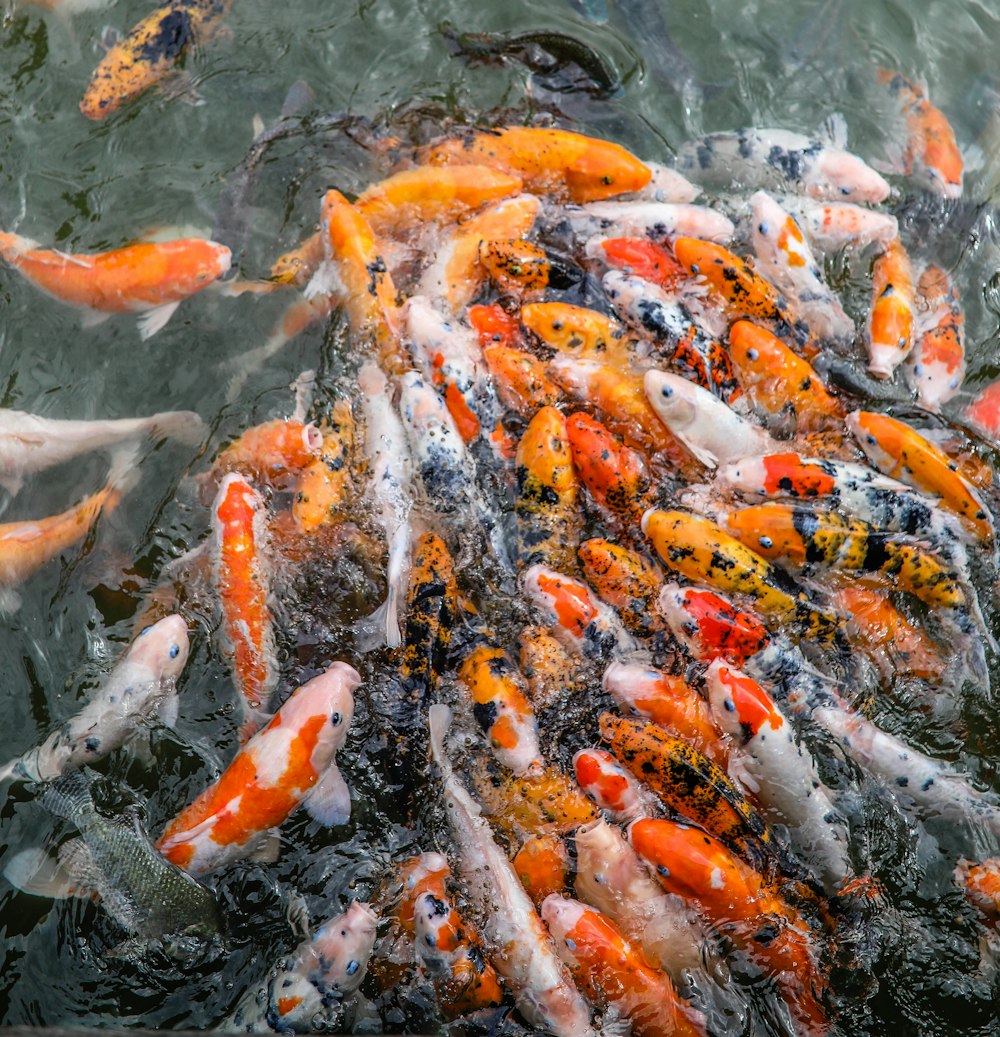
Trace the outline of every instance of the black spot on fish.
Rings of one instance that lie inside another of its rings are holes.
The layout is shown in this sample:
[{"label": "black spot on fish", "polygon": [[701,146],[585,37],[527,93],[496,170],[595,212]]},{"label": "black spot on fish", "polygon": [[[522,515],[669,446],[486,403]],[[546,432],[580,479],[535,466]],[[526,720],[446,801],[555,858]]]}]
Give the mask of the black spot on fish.
[{"label": "black spot on fish", "polygon": [[87,751],[91,753],[96,753],[100,750],[101,743],[100,739],[94,735],[85,739],[84,744]]},{"label": "black spot on fish", "polygon": [[138,60],[151,64],[176,61],[194,40],[194,26],[190,14],[183,10],[172,8],[162,18],[155,33],[145,41],[139,51]]},{"label": "black spot on fish", "polygon": [[895,779],[895,783],[900,787],[904,788],[908,786],[909,781],[908,777],[904,776],[900,776]]},{"label": "black spot on fish", "polygon": [[767,157],[767,162],[782,173],[784,177],[792,181],[799,181],[803,178],[804,172],[802,159],[804,152],[788,151],[778,146],[773,146]]},{"label": "black spot on fish", "polygon": [[697,159],[700,168],[704,170],[711,168],[714,156],[712,144],[705,142],[700,144],[697,149]]},{"label": "black spot on fish", "polygon": [[473,713],[482,730],[486,733],[490,730],[498,718],[499,714],[499,710],[494,701],[489,701],[485,703],[475,703],[473,706]]}]

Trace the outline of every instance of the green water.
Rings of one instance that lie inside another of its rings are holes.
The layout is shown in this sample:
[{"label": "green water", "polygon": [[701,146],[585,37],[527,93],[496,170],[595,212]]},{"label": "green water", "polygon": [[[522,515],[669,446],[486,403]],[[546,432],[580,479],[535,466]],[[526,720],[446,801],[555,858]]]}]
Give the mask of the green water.
[{"label": "green water", "polygon": [[[653,4],[611,5],[608,24],[594,24],[566,2],[294,4],[238,0],[226,22],[231,34],[188,56],[186,70],[205,103],[195,107],[153,92],[100,125],[86,121],[76,107],[98,56],[96,40],[107,23],[125,30],[146,13],[149,5],[125,1],[67,20],[28,5],[12,12],[0,31],[0,225],[71,252],[115,248],[158,225],[193,225],[209,233],[222,189],[254,138],[254,117],[275,121],[290,83],[303,78],[316,94],[309,113],[347,111],[423,140],[439,125],[487,118],[493,109],[513,108],[515,118],[560,109],[566,125],[619,140],[645,158],[663,161],[690,135],[751,124],[811,131],[832,111],[846,116],[852,150],[873,159],[899,139],[880,114],[871,72],[880,63],[925,80],[965,146],[981,140],[987,161],[966,180],[973,216],[1000,177],[988,154],[996,132],[1000,12],[976,2],[814,4],[684,0],[659,10]],[[362,764],[374,742],[373,725],[362,705],[344,758],[357,801],[351,827],[334,846],[300,814],[284,828],[287,853],[277,865],[239,868],[229,893],[250,921],[231,953],[200,958],[184,976],[167,960],[136,962],[104,955],[116,938],[96,907],[20,897],[0,881],[0,1023],[208,1026],[220,1020],[271,959],[291,947],[280,890],[302,888],[315,921],[372,890],[394,858],[416,845],[416,836],[393,824],[392,797]],[[177,408],[197,410],[212,428],[205,455],[249,425],[291,412],[289,384],[304,368],[316,368],[324,386],[341,366],[337,337],[313,327],[250,378],[236,401],[226,403],[227,386],[243,349],[262,343],[288,298],[224,298],[209,292],[184,303],[163,332],[142,344],[131,319],[116,316],[97,329],[82,330],[76,316],[6,270],[0,272],[0,379],[2,404],[54,417],[119,417]],[[133,611],[164,563],[197,542],[208,525],[204,510],[177,488],[200,452],[168,443],[143,457],[139,487],[85,545],[49,565],[23,588],[23,606],[0,628],[0,760],[24,750],[76,709],[128,640]],[[995,976],[977,973],[976,922],[949,886],[947,856],[997,853],[981,836],[933,831],[917,840],[899,814],[876,806],[869,847],[890,888],[878,989],[865,1006],[846,1004],[842,1028],[847,1035],[1000,1033]],[[152,771],[119,753],[103,770],[146,802],[151,831],[189,800],[232,753],[231,686],[205,625],[195,631],[177,733],[158,737]],[[381,159],[341,134],[318,134],[276,145],[259,173],[240,274],[256,278],[314,227],[325,188],[355,192],[386,171]],[[596,46],[621,74],[622,91],[610,99],[552,91],[517,64],[473,66],[451,56],[437,27],[445,20],[470,31],[558,28]],[[957,274],[967,312],[970,387],[997,376],[997,322],[989,280],[1000,265],[988,236],[973,240],[949,228],[927,235]],[[903,701],[886,705],[893,729],[954,760],[993,787],[998,737],[991,706],[976,697],[944,721]],[[101,462],[94,459],[45,475],[4,506],[4,520],[55,513],[101,483]],[[0,805],[0,856],[46,837],[53,823],[22,791]],[[318,656],[335,654],[344,640],[333,616],[326,625],[285,639],[284,673],[289,683]],[[745,1032],[778,1032],[756,1008]],[[689,63],[690,84],[666,47],[666,35]],[[382,1020],[387,1030],[400,1028],[405,1016],[391,1006]]]}]

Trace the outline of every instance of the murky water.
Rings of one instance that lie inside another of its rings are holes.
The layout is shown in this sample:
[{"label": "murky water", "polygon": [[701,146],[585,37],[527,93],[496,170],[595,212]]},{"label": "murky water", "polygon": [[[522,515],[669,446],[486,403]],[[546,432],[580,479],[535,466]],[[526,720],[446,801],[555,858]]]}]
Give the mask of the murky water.
[{"label": "murky water", "polygon": [[[99,126],[83,119],[76,106],[98,57],[94,44],[103,26],[131,27],[149,7],[125,1],[69,20],[27,5],[13,12],[0,30],[0,225],[71,252],[117,247],[157,226],[183,224],[210,231],[224,185],[254,137],[253,118],[276,121],[289,85],[301,78],[316,92],[308,114],[346,112],[372,120],[373,133],[309,132],[271,148],[256,183],[240,273],[255,278],[313,228],[324,188],[355,192],[386,171],[381,157],[363,145],[382,131],[424,140],[438,125],[476,120],[504,107],[513,118],[551,109],[574,128],[615,139],[645,158],[664,160],[690,135],[749,124],[812,131],[833,111],[845,115],[852,150],[875,159],[899,139],[880,108],[872,70],[881,63],[925,80],[965,146],[980,140],[986,160],[967,180],[966,202],[946,214],[903,203],[918,255],[940,257],[957,275],[967,313],[970,389],[996,377],[1000,297],[989,284],[1000,265],[990,215],[1000,171],[989,147],[1000,148],[1000,13],[972,0],[928,3],[683,0],[670,4],[610,2],[606,25],[583,16],[593,0],[471,5],[370,0],[357,5],[239,0],[226,22],[232,33],[187,59],[200,107],[152,93]],[[76,710],[128,641],[135,609],[165,563],[199,541],[207,526],[206,512],[179,487],[185,474],[246,426],[290,412],[290,381],[312,367],[327,388],[344,363],[337,329],[312,328],[251,376],[233,403],[226,396],[242,350],[262,343],[288,298],[224,298],[209,292],[184,303],[165,330],[144,344],[127,316],[85,331],[71,312],[7,271],[0,273],[0,380],[3,405],[55,417],[118,417],[176,408],[196,410],[212,428],[200,452],[168,442],[142,458],[140,485],[84,545],[49,565],[23,588],[23,605],[0,627],[0,761],[22,751]],[[180,972],[166,957],[138,961],[110,954],[122,934],[90,903],[57,904],[17,894],[0,881],[0,1023],[208,1027],[295,941],[284,919],[288,891],[302,891],[314,921],[373,891],[392,860],[427,844],[421,830],[402,827],[375,760],[379,737],[362,701],[342,762],[356,799],[350,825],[331,836],[299,813],[284,828],[280,861],[236,867],[222,882],[236,930],[229,950],[207,953]],[[879,790],[866,786],[860,803],[868,860],[887,888],[876,990],[842,985],[844,1035],[1000,1033],[996,975],[979,969],[977,922],[949,880],[954,856],[985,857],[999,850],[983,834],[939,824],[915,829]],[[152,766],[118,752],[100,770],[144,806],[153,832],[228,762],[235,733],[230,682],[204,622],[194,633],[177,730],[154,734]],[[611,99],[556,89],[566,83],[534,77],[520,65],[473,65],[451,55],[439,28],[446,20],[463,30],[559,29],[594,45],[617,68],[623,87]],[[987,788],[1000,788],[994,770],[1000,743],[990,701],[973,693],[957,710],[939,709],[904,694],[876,704],[876,716],[933,754],[957,761]],[[345,655],[365,670],[344,629],[357,612],[351,579],[312,592],[314,606],[292,615],[282,642],[283,686],[292,687],[332,657]],[[45,475],[2,506],[5,520],[54,513],[99,484],[104,474],[99,458]],[[13,850],[49,837],[53,819],[17,789],[0,806],[0,866]],[[389,1000],[382,1005],[385,1030],[436,1022]],[[747,1032],[774,1032],[762,1010],[750,1017]],[[848,300],[857,316],[868,303],[861,287]]]}]

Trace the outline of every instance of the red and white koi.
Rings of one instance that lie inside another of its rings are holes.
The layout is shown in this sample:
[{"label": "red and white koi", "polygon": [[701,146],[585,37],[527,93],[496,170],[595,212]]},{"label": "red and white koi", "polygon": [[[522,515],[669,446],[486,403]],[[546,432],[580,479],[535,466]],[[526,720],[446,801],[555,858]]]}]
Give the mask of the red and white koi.
[{"label": "red and white koi", "polygon": [[774,700],[760,684],[718,659],[707,668],[705,682],[713,719],[738,745],[741,778],[749,778],[757,800],[774,818],[790,827],[794,845],[816,869],[827,892],[831,892],[852,872],[847,850],[849,832],[844,819],[834,804],[832,794],[820,780],[815,761],[798,740],[794,731]]},{"label": "red and white koi", "polygon": [[642,817],[660,816],[661,808],[655,797],[607,750],[590,748],[578,751],[573,758],[574,773],[578,784],[613,821],[623,825]]},{"label": "red and white koi", "polygon": [[225,246],[199,238],[142,243],[114,251],[94,254],[71,254],[42,248],[38,243],[15,234],[0,233],[0,256],[36,287],[57,300],[85,311],[84,324],[89,327],[101,322],[111,313],[139,313],[140,336],[145,341],[164,326],[183,300],[207,287],[230,270],[231,251]]},{"label": "red and white koi", "polygon": [[955,396],[961,388],[966,369],[964,341],[964,314],[956,286],[941,267],[930,265],[921,274],[917,286],[916,343],[910,355],[909,374],[920,404],[930,411],[939,412],[942,405]]},{"label": "red and white koi", "polygon": [[971,426],[993,443],[1000,443],[1000,379],[987,385],[976,394],[964,410],[964,416]]},{"label": "red and white koi", "polygon": [[444,745],[452,715],[447,706],[438,703],[430,707],[429,720],[431,754],[441,773],[446,811],[458,852],[460,870],[473,902],[485,913],[484,934],[488,948],[496,948],[495,967],[513,993],[518,1009],[528,1022],[560,1037],[593,1037],[589,1011],[557,953],[555,947],[506,856],[496,842],[480,808],[457,779]]},{"label": "red and white koi", "polygon": [[794,217],[814,247],[821,252],[835,252],[847,248],[862,249],[872,245],[885,246],[898,237],[898,221],[894,215],[848,202],[829,201],[822,202],[795,195],[779,196],[780,205]]},{"label": "red and white koi", "polygon": [[344,744],[354,711],[354,691],[362,679],[352,666],[336,661],[326,671],[295,690],[266,727],[246,743],[220,777],[168,823],[156,846],[167,859],[195,876],[255,853],[267,836],[302,803],[318,823],[331,826],[345,824],[350,815],[350,792],[336,764],[335,754]]},{"label": "red and white koi", "polygon": [[737,666],[742,666],[746,660],[764,650],[771,643],[771,634],[761,620],[752,613],[739,607],[712,591],[668,583],[661,590],[657,606],[674,636],[695,660],[709,662],[718,659],[724,659]]}]

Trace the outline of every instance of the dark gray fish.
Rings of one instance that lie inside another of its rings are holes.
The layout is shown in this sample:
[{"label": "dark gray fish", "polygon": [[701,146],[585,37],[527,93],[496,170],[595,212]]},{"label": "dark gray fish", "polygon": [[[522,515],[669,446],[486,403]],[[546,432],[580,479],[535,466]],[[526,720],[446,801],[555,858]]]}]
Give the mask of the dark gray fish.
[{"label": "dark gray fish", "polygon": [[[440,31],[459,54],[471,59],[481,61],[510,58],[519,61],[532,72],[550,79],[575,66],[583,75],[565,77],[561,90],[584,90],[600,97],[607,97],[619,92],[621,88],[621,77],[611,62],[606,59],[591,45],[569,34],[546,30],[538,30],[515,34],[503,33],[460,33],[449,22],[440,25]],[[550,88],[558,89],[551,81]]]},{"label": "dark gray fish", "polygon": [[5,877],[20,890],[41,895],[59,896],[99,894],[103,906],[132,937],[155,942],[169,936],[219,937],[221,933],[219,910],[213,893],[166,859],[154,847],[134,810],[112,820],[99,813],[93,800],[90,778],[80,771],[73,771],[53,782],[41,793],[41,803],[53,814],[72,822],[81,834],[58,848],[58,864],[39,850],[26,850],[15,855],[4,870]]}]

